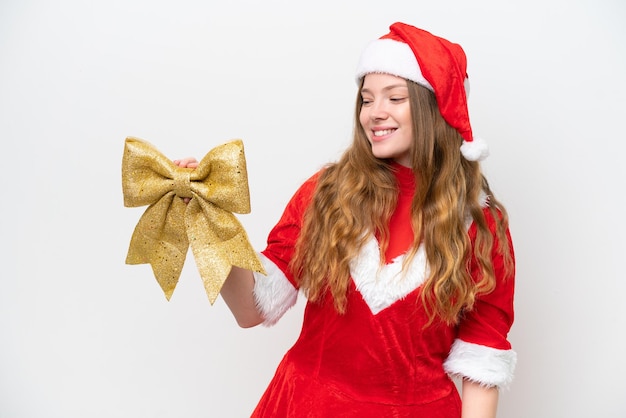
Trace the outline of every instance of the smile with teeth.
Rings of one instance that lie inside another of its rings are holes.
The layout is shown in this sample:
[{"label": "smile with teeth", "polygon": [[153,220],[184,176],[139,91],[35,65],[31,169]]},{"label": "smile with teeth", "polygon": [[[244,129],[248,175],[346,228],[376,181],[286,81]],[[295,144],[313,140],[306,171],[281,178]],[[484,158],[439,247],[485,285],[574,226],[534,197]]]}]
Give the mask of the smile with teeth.
[{"label": "smile with teeth", "polygon": [[373,131],[373,135],[376,137],[380,137],[391,134],[392,133],[396,130],[394,129],[386,129],[382,130],[379,130]]}]

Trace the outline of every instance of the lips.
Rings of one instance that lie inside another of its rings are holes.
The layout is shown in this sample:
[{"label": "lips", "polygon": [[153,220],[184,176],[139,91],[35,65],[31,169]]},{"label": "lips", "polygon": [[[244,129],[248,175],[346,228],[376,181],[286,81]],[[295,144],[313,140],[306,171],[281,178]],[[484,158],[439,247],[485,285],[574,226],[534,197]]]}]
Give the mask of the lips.
[{"label": "lips", "polygon": [[389,136],[394,133],[397,129],[398,128],[387,128],[383,129],[372,129],[372,140],[374,141],[378,141],[386,139]]},{"label": "lips", "polygon": [[380,137],[388,135],[394,132],[396,130],[394,129],[385,129],[381,130],[375,130],[373,131],[373,135],[376,137]]}]

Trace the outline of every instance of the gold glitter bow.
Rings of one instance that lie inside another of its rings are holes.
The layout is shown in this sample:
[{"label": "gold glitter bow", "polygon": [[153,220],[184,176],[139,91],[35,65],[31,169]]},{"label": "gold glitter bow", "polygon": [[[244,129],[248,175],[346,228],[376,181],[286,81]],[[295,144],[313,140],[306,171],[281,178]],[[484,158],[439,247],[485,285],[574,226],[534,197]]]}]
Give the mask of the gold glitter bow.
[{"label": "gold glitter bow", "polygon": [[[209,300],[213,304],[233,265],[265,274],[262,264],[248,241],[247,234],[233,213],[250,213],[250,205],[246,166],[242,140],[234,140],[213,149],[200,161],[196,169],[178,167],[149,143],[138,138],[126,137],[122,166],[122,183],[125,207],[132,207],[149,205],[137,224],[132,236],[126,260],[127,264],[151,264],[155,276],[169,301],[178,281],[190,245]],[[192,198],[187,205],[181,198]]]}]

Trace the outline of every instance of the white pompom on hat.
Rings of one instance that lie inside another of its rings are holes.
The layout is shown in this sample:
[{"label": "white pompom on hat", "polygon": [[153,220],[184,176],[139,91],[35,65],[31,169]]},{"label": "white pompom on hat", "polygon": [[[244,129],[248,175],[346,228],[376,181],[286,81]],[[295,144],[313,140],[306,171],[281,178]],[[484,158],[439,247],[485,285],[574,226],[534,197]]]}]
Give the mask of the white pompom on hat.
[{"label": "white pompom on hat", "polygon": [[356,76],[358,82],[368,73],[384,73],[398,76],[415,82],[434,92],[441,115],[447,123],[458,131],[464,140],[460,150],[463,156],[469,161],[481,161],[490,154],[486,142],[473,136],[469,118],[467,99],[469,92],[469,83],[467,75],[467,63],[465,54],[461,46],[423,30],[401,22],[397,22],[390,26],[390,32],[369,44],[362,53],[357,69]]}]

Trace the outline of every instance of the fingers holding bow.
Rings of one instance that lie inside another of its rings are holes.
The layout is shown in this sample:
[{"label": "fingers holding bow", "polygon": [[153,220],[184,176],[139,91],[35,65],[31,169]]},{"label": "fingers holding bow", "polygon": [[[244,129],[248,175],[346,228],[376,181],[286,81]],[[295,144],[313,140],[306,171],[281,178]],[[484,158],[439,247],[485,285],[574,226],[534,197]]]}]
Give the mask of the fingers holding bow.
[{"label": "fingers holding bow", "polygon": [[[194,169],[198,167],[199,163],[196,158],[192,157],[186,157],[186,158],[174,160],[173,163],[177,166],[183,168],[187,168]],[[185,204],[189,203],[191,199],[191,198],[188,197],[184,197],[182,198]]]},{"label": "fingers holding bow", "polygon": [[173,163],[179,167],[184,168],[190,168],[194,169],[198,167],[199,162],[193,157],[186,157],[186,158],[174,160]]}]

